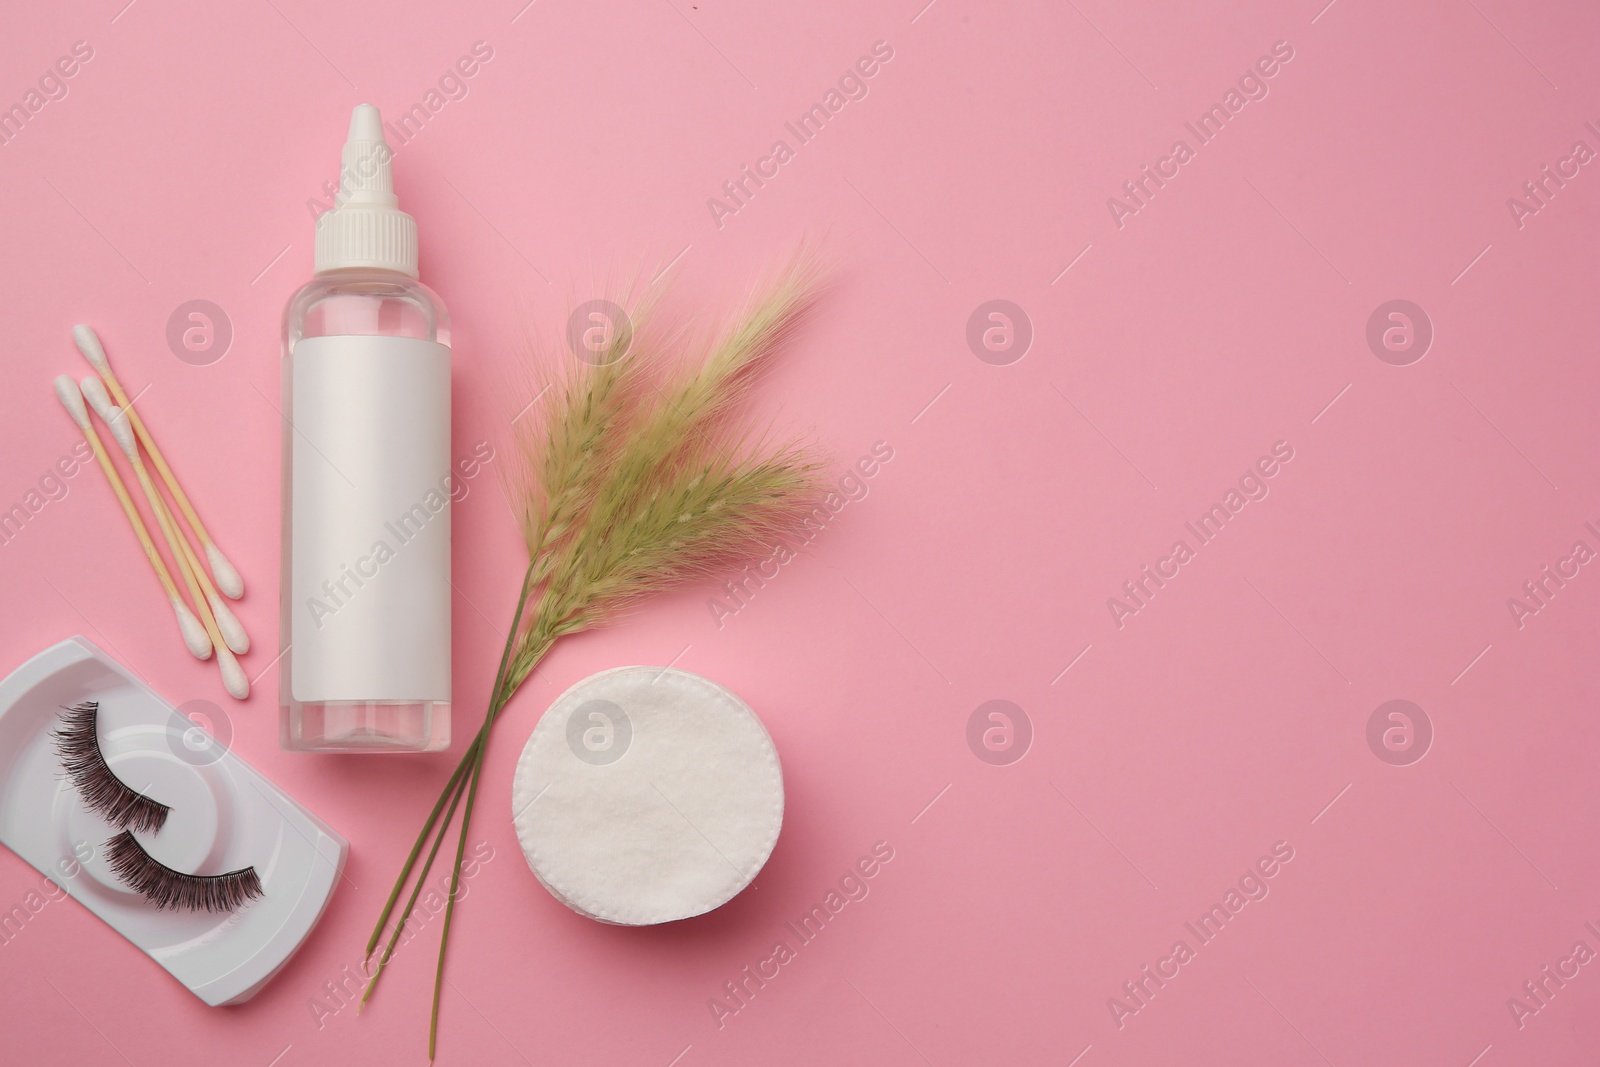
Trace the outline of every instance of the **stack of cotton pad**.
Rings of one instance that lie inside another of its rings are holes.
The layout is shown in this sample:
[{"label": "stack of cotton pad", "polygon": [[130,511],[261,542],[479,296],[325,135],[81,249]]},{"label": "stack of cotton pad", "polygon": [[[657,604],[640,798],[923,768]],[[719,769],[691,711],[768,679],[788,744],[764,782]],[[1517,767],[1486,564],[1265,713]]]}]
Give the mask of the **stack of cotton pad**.
[{"label": "stack of cotton pad", "polygon": [[647,925],[700,915],[725,903],[752,881],[773,849],[782,823],[784,797],[780,764],[769,735],[755,714],[731,692],[697,675],[668,668],[633,666],[608,670],[580,682],[557,699],[537,725],[518,762],[512,792],[512,821],[531,869],[550,892],[578,913],[610,924]]}]

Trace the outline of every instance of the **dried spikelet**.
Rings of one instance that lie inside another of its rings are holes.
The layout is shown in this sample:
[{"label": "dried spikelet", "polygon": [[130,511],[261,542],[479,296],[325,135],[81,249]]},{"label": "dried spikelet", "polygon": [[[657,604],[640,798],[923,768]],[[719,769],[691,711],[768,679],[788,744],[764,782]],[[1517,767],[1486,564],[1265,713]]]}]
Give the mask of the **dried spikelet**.
[{"label": "dried spikelet", "polygon": [[751,383],[811,308],[821,286],[815,259],[801,253],[753,297],[730,329],[689,360],[673,350],[684,334],[656,327],[654,307],[636,313],[628,350],[619,357],[572,364],[522,442],[522,478],[512,491],[523,501],[524,534],[534,559],[534,580],[545,583],[513,655],[512,685],[521,683],[523,666],[554,637],[604,620],[643,595],[770,551],[773,538],[799,525],[817,495],[820,466],[795,445],[774,447],[742,437],[728,423]]},{"label": "dried spikelet", "polygon": [[[605,346],[586,361],[570,358],[535,361],[531,389],[534,399],[517,419],[510,478],[519,521],[530,554],[542,540],[546,546],[560,541],[570,530],[579,505],[609,471],[619,428],[649,386],[641,378],[653,360],[649,358],[625,358],[664,341],[651,332],[642,333],[630,324],[613,330]],[[652,322],[648,307],[641,312],[641,319]]]}]

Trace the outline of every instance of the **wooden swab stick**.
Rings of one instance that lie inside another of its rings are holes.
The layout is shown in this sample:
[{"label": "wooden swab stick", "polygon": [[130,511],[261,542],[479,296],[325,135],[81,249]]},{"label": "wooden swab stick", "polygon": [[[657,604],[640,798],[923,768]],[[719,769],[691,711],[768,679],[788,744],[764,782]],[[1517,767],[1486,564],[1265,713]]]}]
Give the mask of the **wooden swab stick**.
[{"label": "wooden swab stick", "polygon": [[91,423],[78,385],[68,375],[60,375],[54,381],[55,394],[83,433],[112,488],[150,563],[168,596],[186,646],[197,658],[206,659],[211,655],[212,647],[207,631],[184,603],[126,490]]},{"label": "wooden swab stick", "polygon": [[[184,578],[197,613],[205,624],[207,606],[223,641],[232,652],[244,655],[249,649],[248,635],[236,617],[222,600],[151,479],[139,453],[136,441],[125,416],[126,411],[113,405],[101,379],[90,374],[79,381],[82,391],[90,406],[108,427],[132,466],[150,507],[155,514],[170,551]],[[218,632],[211,632],[212,641],[217,641]]]},{"label": "wooden swab stick", "polygon": [[[192,566],[178,545],[182,538],[152,482],[138,454],[137,442],[130,428],[129,420],[121,417],[121,410],[111,406],[102,388],[90,388],[94,395],[91,402],[111,430],[119,446],[128,457],[165,538],[182,573],[196,611],[214,649],[225,688],[236,699],[245,700],[249,693],[249,680],[233,655],[230,644],[219,630],[219,622],[203,599]],[[99,379],[91,376],[84,381],[100,386]],[[94,401],[105,399],[104,407]]]},{"label": "wooden swab stick", "polygon": [[216,545],[201,522],[198,515],[110,367],[102,345],[94,331],[87,325],[80,324],[73,328],[73,338],[80,351],[102,378],[119,406],[125,410],[137,438],[147,452],[183,515],[201,543],[217,586],[228,598],[239,599],[243,594],[243,584],[241,576]]}]

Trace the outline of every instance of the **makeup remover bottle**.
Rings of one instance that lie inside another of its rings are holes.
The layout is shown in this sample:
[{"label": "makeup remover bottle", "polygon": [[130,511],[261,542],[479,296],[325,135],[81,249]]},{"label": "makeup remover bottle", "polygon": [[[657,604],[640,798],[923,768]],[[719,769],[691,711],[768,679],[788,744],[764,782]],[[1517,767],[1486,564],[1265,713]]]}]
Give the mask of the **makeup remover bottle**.
[{"label": "makeup remover bottle", "polygon": [[345,752],[426,752],[448,747],[451,688],[450,500],[454,486],[450,453],[450,340],[447,314],[437,295],[418,281],[416,221],[400,210],[392,187],[391,156],[377,108],[362,103],[352,115],[334,207],[316,218],[315,277],[291,297],[283,317],[282,410],[282,534],[279,687],[281,745],[289,750]]}]

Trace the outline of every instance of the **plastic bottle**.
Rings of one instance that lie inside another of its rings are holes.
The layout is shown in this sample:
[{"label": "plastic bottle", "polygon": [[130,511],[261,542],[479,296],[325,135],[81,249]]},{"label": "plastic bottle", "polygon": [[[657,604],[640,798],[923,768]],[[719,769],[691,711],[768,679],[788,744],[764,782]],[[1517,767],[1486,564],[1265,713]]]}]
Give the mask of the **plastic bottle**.
[{"label": "plastic bottle", "polygon": [[279,673],[280,741],[286,750],[372,752],[436,751],[448,747],[450,735],[450,495],[450,342],[448,316],[437,295],[418,281],[416,225],[392,193],[391,154],[376,107],[356,106],[343,152],[337,206],[317,217],[314,278],[292,296],[284,312],[281,616]]}]

